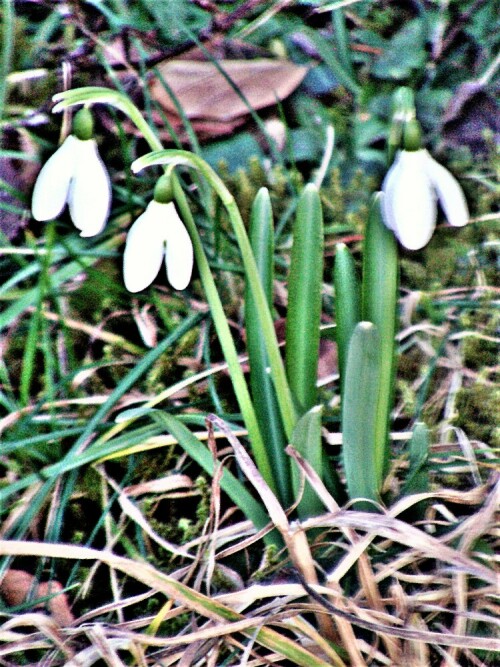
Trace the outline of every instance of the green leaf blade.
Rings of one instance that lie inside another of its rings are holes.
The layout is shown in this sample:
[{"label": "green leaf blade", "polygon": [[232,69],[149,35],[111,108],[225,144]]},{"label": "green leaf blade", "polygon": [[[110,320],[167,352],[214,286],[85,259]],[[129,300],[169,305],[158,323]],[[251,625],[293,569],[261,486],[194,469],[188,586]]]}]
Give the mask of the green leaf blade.
[{"label": "green leaf blade", "polygon": [[[315,406],[300,418],[294,430],[292,438],[292,445],[307,461],[319,476],[323,478],[323,453],[321,436],[322,420],[322,411],[321,406]],[[323,504],[308,481],[306,480],[302,498],[297,508],[298,516],[303,519],[319,515],[324,509]],[[297,498],[300,488],[300,473],[296,466],[292,466],[292,475],[294,495]]]},{"label": "green leaf blade", "polygon": [[323,220],[320,197],[315,186],[309,183],[304,190],[299,201],[293,231],[293,242],[288,287],[288,308],[286,324],[286,367],[288,380],[299,414],[303,414],[312,408],[317,402],[317,370],[318,366],[321,310],[321,296],[323,269]]},{"label": "green leaf blade", "polygon": [[388,446],[390,419],[394,394],[396,318],[397,309],[399,276],[397,243],[393,233],[383,223],[381,211],[381,193],[374,197],[366,227],[363,260],[363,271],[361,316],[364,321],[372,322],[377,328],[380,338],[381,370],[377,416],[375,428],[375,463],[378,475],[381,480],[388,463]]},{"label": "green leaf blade", "polygon": [[[275,388],[269,373],[269,357],[262,343],[262,334],[255,300],[247,283],[245,294],[245,321],[250,370],[250,386],[256,414],[270,458],[273,463],[272,468],[279,497],[285,507],[292,503],[290,471],[290,462],[284,451],[287,443],[285,435]],[[274,252],[274,239],[273,216],[268,189],[262,188],[258,193],[253,203],[250,220],[250,241],[261,281],[270,309],[272,304],[274,272],[273,268]]]},{"label": "green leaf blade", "polygon": [[380,380],[380,338],[375,326],[369,322],[359,322],[352,335],[349,347],[346,369],[346,378],[342,406],[343,459],[349,498],[365,498],[378,501],[381,479],[375,463],[376,456],[375,437],[378,403],[378,391]]},{"label": "green leaf blade", "polygon": [[337,246],[334,269],[335,312],[336,318],[336,337],[340,378],[342,388],[345,381],[345,371],[349,342],[355,327],[361,319],[361,298],[359,281],[356,272],[354,260],[349,250],[345,244],[341,243]]}]

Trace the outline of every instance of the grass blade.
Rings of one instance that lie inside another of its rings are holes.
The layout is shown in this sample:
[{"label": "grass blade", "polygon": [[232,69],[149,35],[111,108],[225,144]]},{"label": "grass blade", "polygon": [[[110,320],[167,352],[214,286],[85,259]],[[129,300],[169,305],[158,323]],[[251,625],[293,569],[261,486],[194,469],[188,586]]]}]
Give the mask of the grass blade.
[{"label": "grass blade", "polygon": [[[188,428],[172,415],[154,410],[151,415],[155,421],[163,426],[171,435],[175,437],[181,446],[193,460],[197,462],[209,475],[213,476],[215,469],[214,459],[209,449],[200,442],[191,432]],[[253,522],[257,529],[264,528],[269,522],[269,517],[262,503],[256,500],[236,477],[225,468],[219,482],[221,487],[236,505],[240,508],[247,518]],[[266,536],[270,542],[281,544],[281,539],[276,530]]]},{"label": "grass blade", "polygon": [[332,21],[334,29],[334,36],[337,48],[339,59],[346,73],[355,81],[355,76],[349,44],[349,33],[346,27],[344,10],[340,7],[332,11]]},{"label": "grass blade", "polygon": [[[104,551],[68,544],[57,545],[39,542],[8,541],[0,540],[0,555],[25,556],[45,558],[59,557],[72,560],[95,560],[106,564],[154,590],[162,593],[168,598],[183,606],[188,610],[209,619],[222,626],[226,623],[234,623],[245,621],[245,617],[213,597],[208,597],[158,570],[148,563],[143,563],[113,554],[109,551]],[[238,632],[242,632],[251,640],[283,656],[287,664],[297,665],[303,667],[328,667],[332,665],[305,648],[294,639],[264,625],[263,617],[256,617],[249,627],[238,627]]]},{"label": "grass blade", "polygon": [[0,61],[0,119],[5,117],[4,109],[7,97],[7,88],[8,86],[7,77],[10,72],[14,47],[15,23],[14,3],[10,0],[3,0],[2,5],[2,43]]},{"label": "grass blade", "polygon": [[424,493],[428,491],[429,483],[429,476],[427,468],[427,464],[429,453],[429,431],[426,425],[422,422],[417,422],[414,427],[411,439],[409,445],[409,471],[402,491],[402,495],[408,495],[416,493]]},{"label": "grass blade", "polygon": [[317,50],[319,55],[325,64],[332,72],[338,80],[340,84],[344,86],[356,98],[361,91],[361,88],[349,70],[340,59],[338,59],[327,40],[321,36],[319,32],[311,29],[304,28],[303,31],[312,42]]}]

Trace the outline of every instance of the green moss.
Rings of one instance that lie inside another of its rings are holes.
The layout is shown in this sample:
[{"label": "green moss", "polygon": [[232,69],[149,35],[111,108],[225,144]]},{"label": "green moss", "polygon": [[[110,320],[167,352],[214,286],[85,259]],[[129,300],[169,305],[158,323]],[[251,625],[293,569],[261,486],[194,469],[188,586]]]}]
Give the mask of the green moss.
[{"label": "green moss", "polygon": [[470,387],[464,388],[459,391],[456,398],[456,408],[457,414],[452,423],[462,429],[470,439],[474,439],[493,446],[500,446],[500,431],[498,427],[500,423],[500,389],[481,383],[477,383]]},{"label": "green moss", "polygon": [[468,368],[476,370],[484,369],[485,366],[494,366],[498,360],[498,345],[493,341],[488,340],[483,337],[479,337],[471,336],[464,341],[463,354],[464,363]]}]

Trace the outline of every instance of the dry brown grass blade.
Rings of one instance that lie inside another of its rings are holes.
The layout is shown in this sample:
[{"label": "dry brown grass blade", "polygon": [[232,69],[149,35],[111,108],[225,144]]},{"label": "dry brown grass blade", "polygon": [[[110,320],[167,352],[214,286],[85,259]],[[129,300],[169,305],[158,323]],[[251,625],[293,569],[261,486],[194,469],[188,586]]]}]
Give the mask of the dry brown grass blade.
[{"label": "dry brown grass blade", "polygon": [[193,559],[193,555],[181,548],[163,538],[153,529],[140,510],[128,497],[114,481],[100,469],[100,473],[105,478],[107,482],[113,489],[117,495],[118,502],[121,508],[122,512],[126,515],[144,531],[150,538],[168,552],[189,559]]},{"label": "dry brown grass blade", "polygon": [[[276,497],[264,480],[257,468],[245,449],[224,421],[215,415],[209,415],[207,420],[214,425],[225,434],[234,451],[240,467],[242,471],[258,492],[268,512],[272,522],[280,532],[286,545],[291,559],[296,568],[298,568],[305,580],[312,585],[318,585],[318,580],[314,562],[306,536],[300,527],[296,530],[290,526],[286,513]],[[320,614],[317,619],[318,624],[324,636],[334,641],[336,635],[330,618]]]},{"label": "dry brown grass blade", "polygon": [[[50,640],[51,644],[57,646],[68,659],[73,655],[71,648],[66,645],[61,629],[55,620],[42,613],[34,612],[19,615],[5,622],[1,629],[0,636],[4,633],[8,633],[14,628],[22,628],[33,627],[37,629],[42,636]],[[17,652],[23,652],[27,647],[32,648],[40,644],[40,636],[33,636],[17,633],[17,641],[9,642],[6,646],[0,647],[0,655],[6,655]],[[41,645],[46,645],[42,639]]]},{"label": "dry brown grass blade", "polygon": [[[498,482],[483,507],[473,515],[473,521],[468,522],[468,530],[463,534],[459,548],[459,551],[464,554],[469,553],[473,545],[481,536],[485,534],[493,523],[499,506],[500,492],[500,482]],[[467,616],[466,618],[468,594],[467,593],[467,575],[462,572],[456,572],[453,578],[453,587],[456,611],[455,618],[452,628],[452,632],[456,634],[465,634],[467,629]],[[459,648],[455,647],[451,647],[444,657],[441,667],[446,667],[451,661],[456,661],[459,655]]]},{"label": "dry brown grass blade", "polygon": [[460,569],[484,581],[494,584],[498,584],[498,578],[492,570],[469,558],[444,544],[439,540],[404,522],[387,515],[380,515],[373,513],[343,510],[333,515],[324,515],[304,522],[304,529],[323,527],[339,528],[353,528],[374,535],[381,536],[404,545],[428,557],[449,563],[453,567]]},{"label": "dry brown grass blade", "polygon": [[[339,584],[340,580],[347,570],[356,562],[361,586],[370,607],[384,613],[386,611],[380,595],[366,550],[372,540],[368,537],[360,538],[355,531],[346,527],[343,532],[352,545],[345,557],[341,559],[340,567],[335,568],[335,575],[328,575],[328,585],[332,590],[335,602],[339,604],[340,589]],[[320,478],[310,464],[290,445],[285,449],[305,474],[306,478],[327,509],[334,513],[340,511],[340,507],[328,491]],[[336,623],[343,640],[343,644],[347,646],[356,647],[356,640],[352,627],[344,620],[336,619]],[[396,638],[384,636],[384,640],[389,656],[396,665],[400,662],[402,649]],[[351,660],[361,664],[362,660],[360,651],[356,648],[356,655],[351,655]]]},{"label": "dry brown grass blade", "polygon": [[[303,581],[302,584],[309,594],[333,614],[341,616],[345,618],[355,625],[380,635],[387,634],[394,637],[426,643],[430,645],[456,646],[462,648],[477,649],[500,652],[500,639],[481,636],[460,636],[445,632],[437,632],[414,630],[406,627],[404,628],[391,625],[385,625],[363,619],[352,613],[346,612],[332,604],[326,598],[322,598],[316,590]],[[332,594],[329,589],[327,595]]]},{"label": "dry brown grass blade", "polygon": [[[0,555],[17,556],[31,556],[77,560],[97,560],[137,580],[154,590],[164,594],[189,610],[220,624],[222,629],[226,623],[246,620],[241,615],[219,602],[193,590],[148,564],[117,556],[109,552],[71,545],[34,542],[1,540],[0,545]],[[304,667],[328,667],[328,663],[305,649],[298,642],[294,642],[283,635],[265,626],[268,618],[253,618],[248,621],[253,621],[252,628],[245,631],[246,635],[254,638],[256,642],[270,650],[280,653]]]},{"label": "dry brown grass blade", "polygon": [[134,497],[146,494],[168,493],[182,489],[193,489],[193,481],[188,475],[172,473],[166,476],[139,483],[125,487],[123,491],[126,495]]}]

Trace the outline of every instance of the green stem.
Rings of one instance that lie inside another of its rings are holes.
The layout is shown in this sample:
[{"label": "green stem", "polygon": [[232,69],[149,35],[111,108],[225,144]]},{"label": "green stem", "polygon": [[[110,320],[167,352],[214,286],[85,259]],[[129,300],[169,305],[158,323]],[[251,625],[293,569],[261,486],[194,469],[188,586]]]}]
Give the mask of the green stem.
[{"label": "green stem", "polygon": [[4,118],[4,110],[7,97],[7,77],[10,72],[14,45],[15,24],[14,3],[10,0],[3,0],[2,40],[2,50],[0,64],[0,119]]},{"label": "green stem", "polygon": [[271,374],[276,390],[286,435],[290,438],[294,428],[297,418],[277,340],[273,321],[264,290],[260,281],[258,270],[242,218],[234,198],[223,182],[210,166],[201,158],[187,151],[177,150],[162,150],[153,152],[140,158],[133,163],[132,170],[136,172],[147,166],[167,164],[172,166],[181,165],[193,167],[198,170],[214,189],[225,207],[231,222],[240,250],[249,288],[254,299],[261,329],[263,340],[269,359]]},{"label": "green stem", "polygon": [[136,172],[147,166],[158,165],[183,165],[193,167],[201,173],[218,194],[229,215],[240,249],[245,270],[250,288],[254,297],[265,344],[269,358],[272,378],[275,385],[287,437],[291,437],[297,419],[277,341],[272,318],[259,277],[257,268],[243,221],[235,200],[223,182],[204,160],[188,151],[176,150],[162,150],[161,142],[130,99],[117,91],[101,87],[86,87],[57,94],[53,98],[55,105],[53,111],[57,112],[74,105],[103,103],[113,106],[127,115],[140,131],[154,152],[135,160],[131,169]]},{"label": "green stem", "polygon": [[54,114],[72,106],[91,104],[108,104],[116,108],[126,114],[135,125],[149,145],[152,150],[161,150],[163,147],[161,141],[138,109],[129,98],[117,91],[103,87],[94,87],[90,86],[70,90],[54,95],[52,100],[56,103],[53,109]]},{"label": "green stem", "polygon": [[[199,233],[183,190],[173,172],[171,176],[174,195],[182,218],[190,235],[200,276],[225,358],[228,365],[234,390],[247,428],[254,457],[261,473],[272,490],[276,492],[273,472],[238,356],[223,307],[209,265]],[[249,245],[239,211],[234,200],[222,182],[203,160],[186,151],[170,151],[162,150],[162,143],[131,100],[119,92],[110,89],[97,87],[88,87],[71,90],[54,96],[55,106],[53,111],[57,112],[74,105],[103,103],[111,105],[125,113],[136,126],[150,146],[153,152],[136,161],[132,167],[133,172],[141,168],[133,169],[140,162],[143,166],[171,163],[170,159],[150,160],[154,156],[164,156],[173,153],[183,156],[181,163],[197,167],[212,185],[216,185],[215,189],[226,206],[239,240],[243,235]],[[274,329],[269,309],[267,308],[273,333]],[[279,356],[279,350],[276,341],[276,347]]]},{"label": "green stem", "polygon": [[184,192],[177,179],[173,176],[173,193],[183,221],[190,235],[199,273],[222,349],[228,366],[234,390],[248,431],[250,444],[258,467],[267,484],[276,492],[273,471],[261,433],[253,405],[230,330],[211,270],[193,217]]}]

